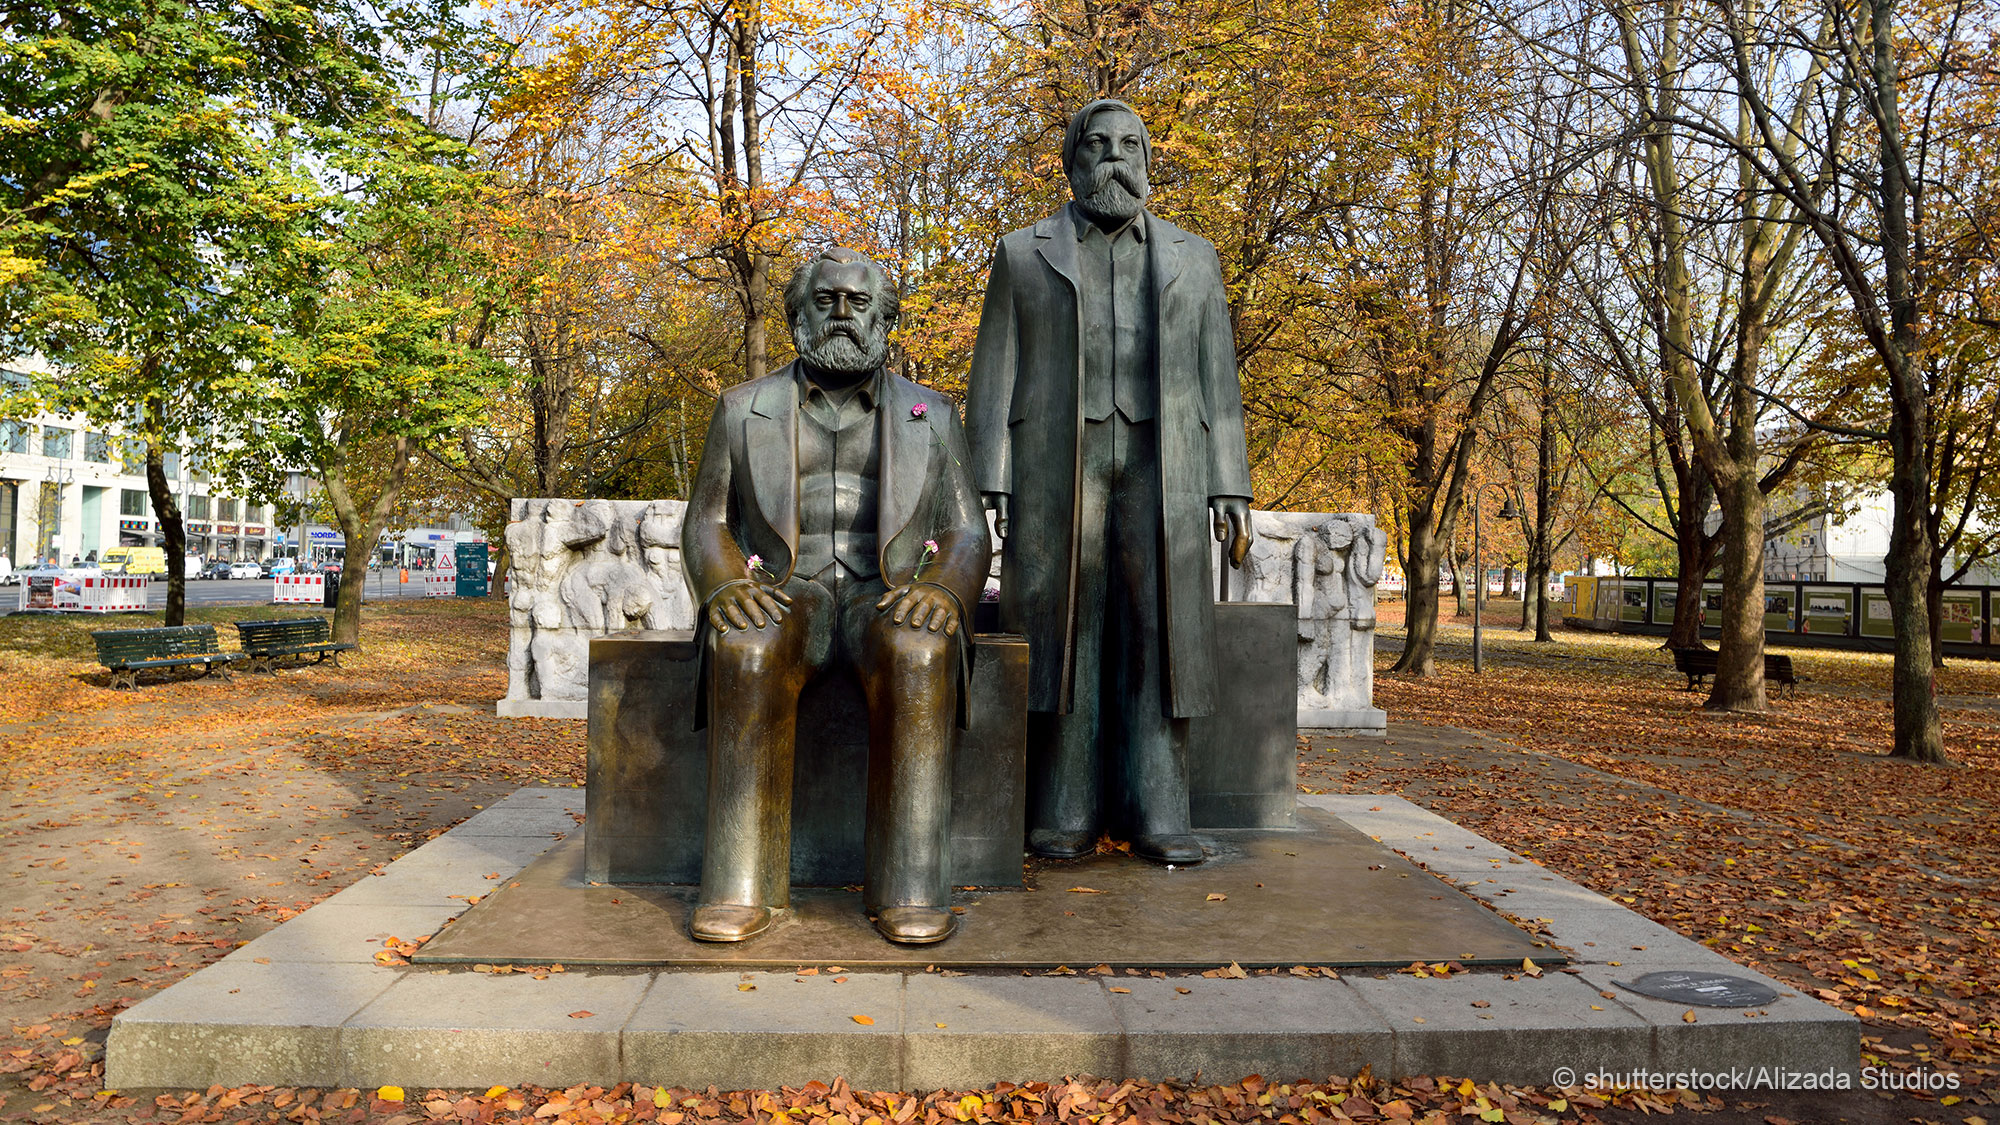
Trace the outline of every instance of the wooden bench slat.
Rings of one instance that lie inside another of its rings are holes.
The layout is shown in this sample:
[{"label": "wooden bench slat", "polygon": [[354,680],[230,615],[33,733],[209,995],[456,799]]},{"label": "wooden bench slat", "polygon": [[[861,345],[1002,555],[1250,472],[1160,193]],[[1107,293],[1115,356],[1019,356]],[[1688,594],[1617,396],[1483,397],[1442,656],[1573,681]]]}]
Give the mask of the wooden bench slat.
[{"label": "wooden bench slat", "polygon": [[237,623],[243,651],[252,658],[251,671],[273,671],[279,657],[318,655],[322,663],[330,656],[338,665],[338,653],[356,648],[353,643],[332,643],[330,622],[326,618],[310,617],[241,622]]},{"label": "wooden bench slat", "polygon": [[228,663],[243,658],[244,654],[220,652],[213,625],[184,625],[136,629],[102,630],[93,633],[99,663],[112,672],[112,686],[137,687],[137,673],[145,669],[194,666],[198,665],[210,672],[221,669],[225,675]]}]

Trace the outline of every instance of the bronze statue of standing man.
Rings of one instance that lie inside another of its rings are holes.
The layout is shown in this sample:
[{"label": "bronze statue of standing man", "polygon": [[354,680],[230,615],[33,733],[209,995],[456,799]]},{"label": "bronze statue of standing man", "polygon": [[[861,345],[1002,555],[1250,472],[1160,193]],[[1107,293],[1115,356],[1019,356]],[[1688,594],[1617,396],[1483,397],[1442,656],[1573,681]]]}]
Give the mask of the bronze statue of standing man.
[{"label": "bronze statue of standing man", "polygon": [[1137,114],[1122,102],[1101,99],[1078,110],[1064,134],[1063,161],[1075,200],[1058,214],[1002,238],[996,247],[968,387],[968,425],[975,480],[1004,537],[1000,608],[1004,627],[1027,636],[1030,646],[1029,848],[1039,854],[1063,858],[1090,852],[1103,829],[1128,837],[1136,854],[1161,863],[1193,864],[1206,858],[1191,830],[1187,774],[1187,718],[1214,713],[1221,688],[1215,652],[1209,528],[1238,566],[1249,546],[1251,489],[1228,306],[1217,255],[1210,243],[1146,211],[1151,141]]}]

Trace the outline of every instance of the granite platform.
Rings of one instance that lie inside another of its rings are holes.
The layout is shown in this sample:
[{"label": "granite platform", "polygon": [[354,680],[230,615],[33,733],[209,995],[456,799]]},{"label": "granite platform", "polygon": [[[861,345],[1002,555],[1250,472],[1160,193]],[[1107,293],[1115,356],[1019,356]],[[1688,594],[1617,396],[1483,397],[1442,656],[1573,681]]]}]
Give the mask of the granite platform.
[{"label": "granite platform", "polygon": [[1162,867],[1111,851],[1072,860],[1022,859],[1020,843],[1014,845],[1015,888],[961,887],[954,896],[959,930],[942,945],[901,946],[883,941],[866,918],[859,887],[793,888],[790,907],[768,933],[745,943],[697,943],[686,934],[698,887],[594,883],[580,841],[565,839],[497,888],[417,953],[416,962],[770,968],[833,965],[869,970],[1005,970],[1089,967],[1202,970],[1234,962],[1247,968],[1332,965],[1404,967],[1415,961],[1507,966],[1552,957],[1547,945],[1467,896],[1454,893],[1325,810],[1301,808],[1295,829],[1198,830],[1209,859],[1197,867]]},{"label": "granite platform", "polygon": [[[449,928],[477,900],[579,830],[582,790],[525,789],[201,971],[117,1015],[107,1044],[106,1087],[128,1090],[222,1085],[472,1087],[630,1081],[686,1087],[768,1088],[844,1076],[854,1087],[890,1090],[966,1088],[1076,1074],[1231,1081],[1254,1072],[1276,1081],[1355,1073],[1364,1065],[1391,1077],[1431,1074],[1545,1084],[1558,1072],[1756,1068],[1854,1073],[1860,1062],[1856,1019],[1734,963],[1413,804],[1388,796],[1305,797],[1301,803],[1423,865],[1396,872],[1512,916],[1569,961],[1424,978],[1375,967],[1216,979],[1187,970],[1032,971],[800,970],[568,967],[502,975],[463,966],[377,964],[386,938],[414,939]],[[1726,973],[1769,985],[1779,998],[1751,1009],[1698,1008],[1640,997],[1617,982],[1665,968]]]}]

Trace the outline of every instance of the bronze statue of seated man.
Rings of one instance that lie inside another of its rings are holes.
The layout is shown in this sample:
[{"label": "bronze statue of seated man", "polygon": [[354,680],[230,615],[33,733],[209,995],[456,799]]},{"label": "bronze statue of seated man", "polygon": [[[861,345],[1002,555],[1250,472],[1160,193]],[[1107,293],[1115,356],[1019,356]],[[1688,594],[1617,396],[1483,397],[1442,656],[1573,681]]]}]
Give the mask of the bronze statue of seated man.
[{"label": "bronze statue of seated man", "polygon": [[941,941],[952,933],[947,860],[952,759],[970,667],[970,610],[981,594],[991,555],[987,528],[957,410],[950,399],[885,370],[887,336],[898,315],[898,294],[883,268],[855,251],[835,248],[797,269],[785,293],[786,311],[799,358],[783,370],[725,391],[717,404],[690,498],[681,548],[691,590],[701,604],[709,765],[706,845],[692,937],[710,941],[741,941],[761,933],[788,903],[793,753],[797,700],[811,678],[839,664],[852,668],[863,685],[870,723],[865,823],[865,905],[883,936],[904,944]]}]

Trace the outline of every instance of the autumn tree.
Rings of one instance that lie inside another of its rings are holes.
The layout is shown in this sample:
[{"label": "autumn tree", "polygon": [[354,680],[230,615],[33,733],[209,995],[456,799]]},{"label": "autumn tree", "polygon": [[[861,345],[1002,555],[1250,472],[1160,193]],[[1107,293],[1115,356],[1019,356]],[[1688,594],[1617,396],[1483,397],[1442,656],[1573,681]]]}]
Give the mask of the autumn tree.
[{"label": "autumn tree", "polygon": [[250,412],[239,373],[263,331],[240,276],[244,263],[269,254],[282,190],[265,148],[272,122],[281,119],[327,128],[372,112],[387,95],[378,58],[383,35],[349,6],[277,2],[250,6],[189,0],[143,6],[115,0],[87,0],[77,4],[10,8],[0,46],[0,159],[10,171],[0,179],[0,338],[11,352],[40,350],[52,363],[43,398],[56,409],[81,411],[100,424],[121,426],[143,446],[148,491],[165,543],[169,578],[166,621],[178,625],[184,614],[184,524],[164,468],[168,458],[235,448]]},{"label": "autumn tree", "polygon": [[[422,447],[477,420],[506,372],[481,348],[504,298],[468,234],[486,200],[480,178],[466,171],[464,147],[411,120],[392,115],[331,153],[294,163],[290,238],[279,253],[257,264],[252,281],[268,297],[264,315],[274,330],[252,369],[261,401],[251,453],[266,465],[310,467],[342,533],[349,567],[368,557],[402,498],[412,463]],[[359,641],[361,583],[342,584],[334,617],[334,637],[343,642]]]},{"label": "autumn tree", "polygon": [[[1970,309],[1945,301],[1954,269],[1991,261],[1990,195],[1977,189],[1960,194],[1952,176],[1990,161],[1990,123],[1995,91],[1990,61],[1990,32],[1996,12],[1978,0],[1878,0],[1806,6],[1809,36],[1773,22],[1770,12],[1731,0],[1716,5],[1715,35],[1726,48],[1720,56],[1739,109],[1734,128],[1722,132],[1709,120],[1685,114],[1676,124],[1703,131],[1743,166],[1745,178],[1793,209],[1821,252],[1879,368],[1887,424],[1825,428],[1881,439],[1889,451],[1893,518],[1885,584],[1894,624],[1894,756],[1929,762],[1946,760],[1936,702],[1929,589],[1939,562],[1932,512],[1941,448],[1934,443],[1950,321],[1965,322]],[[1800,73],[1823,74],[1831,93],[1815,101],[1806,120],[1788,110],[1782,85]],[[1934,230],[1965,239],[1948,252]]]}]

